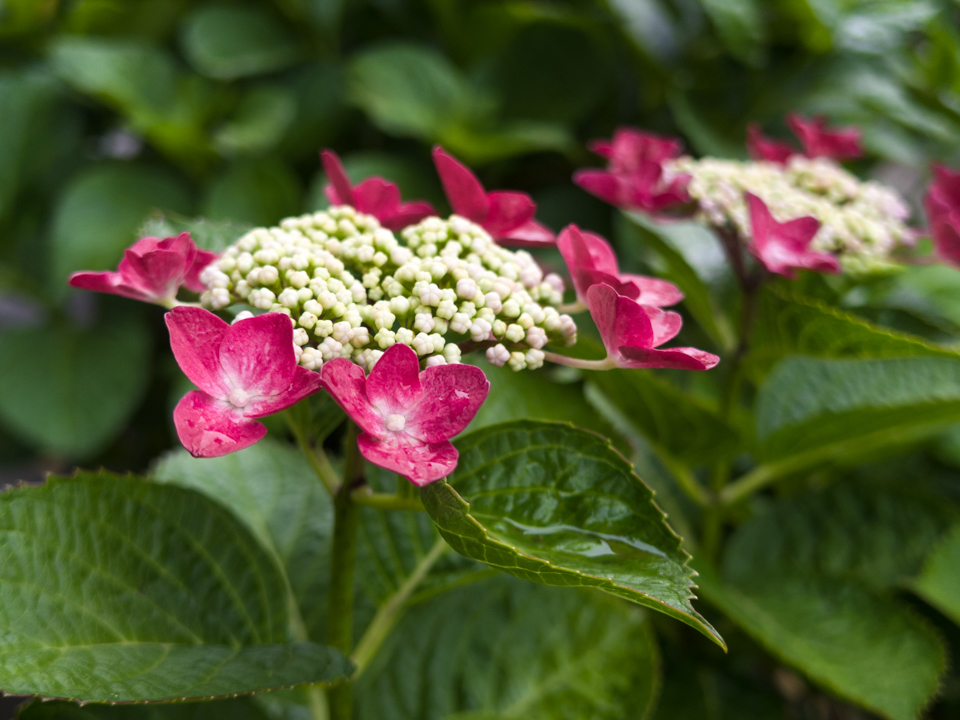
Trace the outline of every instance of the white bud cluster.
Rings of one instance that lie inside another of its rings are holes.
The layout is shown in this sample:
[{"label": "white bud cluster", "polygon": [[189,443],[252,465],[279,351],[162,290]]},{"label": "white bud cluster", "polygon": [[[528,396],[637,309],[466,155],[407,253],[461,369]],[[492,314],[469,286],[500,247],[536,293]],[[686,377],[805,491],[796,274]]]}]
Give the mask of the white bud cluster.
[{"label": "white bud cluster", "polygon": [[733,226],[744,236],[749,235],[749,217],[744,195],[745,190],[761,198],[778,221],[782,222],[799,217],[811,216],[820,221],[821,226],[811,245],[811,249],[834,253],[847,271],[862,272],[885,265],[893,251],[911,242],[911,234],[905,223],[910,213],[908,206],[896,191],[877,182],[860,180],[830,159],[795,155],[784,165],[763,161],[743,161],[682,157],[669,164],[668,174],[686,173],[692,177],[687,190],[699,206],[699,219],[714,226]]},{"label": "white bud cluster", "polygon": [[278,227],[253,229],[233,245],[201,276],[208,289],[201,297],[204,306],[215,310],[237,303],[288,315],[294,324],[294,340],[301,366],[316,370],[326,361],[339,357],[351,359],[369,371],[386,349],[398,342],[414,348],[425,367],[460,362],[460,343],[494,343],[510,356],[502,362],[515,370],[542,366],[543,348],[549,341],[572,345],[576,340],[576,325],[568,315],[561,315],[556,308],[562,303],[563,283],[556,275],[546,276],[527,251],[513,252],[496,245],[484,229],[457,215],[445,220],[433,216],[403,230],[399,238],[379,225],[378,221],[347,206],[333,206],[326,211],[283,220]]}]

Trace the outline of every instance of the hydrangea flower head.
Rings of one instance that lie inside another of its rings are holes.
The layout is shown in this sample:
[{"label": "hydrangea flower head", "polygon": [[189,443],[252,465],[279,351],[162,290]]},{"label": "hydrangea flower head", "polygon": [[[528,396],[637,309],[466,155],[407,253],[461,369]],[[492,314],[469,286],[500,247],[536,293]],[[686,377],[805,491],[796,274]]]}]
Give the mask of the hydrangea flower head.
[{"label": "hydrangea flower head", "polygon": [[796,113],[791,113],[786,118],[787,124],[801,142],[806,156],[811,158],[824,157],[837,160],[854,159],[862,156],[862,133],[858,128],[852,127],[827,129],[827,119],[821,115],[808,119]]},{"label": "hydrangea flower head", "polygon": [[352,185],[338,156],[330,150],[325,150],[320,154],[329,183],[325,188],[325,193],[331,205],[348,205],[363,213],[376,217],[383,227],[393,230],[397,230],[416,223],[428,216],[435,215],[435,211],[429,203],[422,201],[402,203],[398,186],[379,177],[368,178],[356,186]]},{"label": "hydrangea flower head", "polygon": [[369,462],[404,475],[416,485],[422,486],[448,475],[456,468],[458,453],[449,440],[466,428],[489,393],[489,383],[480,368],[462,364],[429,367],[421,372],[417,354],[406,345],[394,345],[385,352],[367,378],[359,366],[344,359],[337,359],[323,365],[322,374],[324,387],[364,432],[358,438],[359,450]]},{"label": "hydrangea flower head", "polygon": [[585,190],[609,203],[622,208],[632,208],[654,213],[689,200],[685,187],[689,178],[682,174],[667,174],[663,163],[680,156],[683,147],[678,140],[655,135],[630,128],[618,128],[612,140],[593,140],[590,145],[591,150],[608,160],[607,170],[583,169],[574,174],[574,182]]},{"label": "hydrangea flower head", "polygon": [[182,286],[193,292],[201,292],[206,289],[200,278],[200,272],[219,257],[216,253],[198,249],[188,233],[183,233],[175,238],[143,237],[126,250],[116,272],[94,272],[86,271],[74,273],[69,280],[70,285],[77,288],[118,295],[129,298],[169,306],[174,304],[178,290]]},{"label": "hydrangea flower head", "polygon": [[718,364],[720,358],[710,353],[689,347],[659,349],[659,346],[676,336],[683,324],[680,314],[640,304],[627,297],[620,295],[611,286],[599,284],[591,287],[587,293],[588,306],[608,353],[609,360],[622,368],[672,368],[690,370],[709,370]]},{"label": "hydrangea flower head", "polygon": [[524,193],[511,191],[496,191],[488,193],[473,173],[464,165],[443,150],[439,145],[433,149],[433,159],[450,205],[455,213],[481,226],[496,240],[508,244],[519,246],[551,245],[554,241],[554,234],[546,227],[535,220],[536,206],[530,196]]},{"label": "hydrangea flower head", "polygon": [[575,225],[571,224],[562,231],[558,237],[557,244],[569,271],[580,302],[586,303],[587,292],[592,285],[600,283],[611,286],[620,294],[643,304],[658,307],[674,305],[683,299],[683,295],[674,284],[661,279],[638,275],[620,273],[616,256],[613,249],[605,239],[593,233],[582,231]]},{"label": "hydrangea flower head", "polygon": [[260,440],[267,432],[265,427],[254,419],[284,410],[321,388],[320,375],[297,365],[291,321],[283,314],[269,313],[228,324],[205,309],[181,306],[169,311],[165,317],[170,336],[172,351],[181,369],[198,388],[182,398],[174,412],[174,422],[180,442],[194,457],[214,457],[238,451]]},{"label": "hydrangea flower head", "polygon": [[747,193],[746,197],[750,212],[751,232],[751,251],[769,271],[795,279],[794,270],[798,268],[830,273],[840,273],[840,265],[836,258],[828,253],[818,252],[809,247],[820,226],[819,222],[813,217],[800,217],[781,223],[776,221],[763,201],[757,196]]},{"label": "hydrangea flower head", "polygon": [[937,255],[944,261],[960,267],[960,171],[955,171],[936,164],[933,169],[935,179],[930,185],[924,199],[924,204],[930,223],[930,229]]}]

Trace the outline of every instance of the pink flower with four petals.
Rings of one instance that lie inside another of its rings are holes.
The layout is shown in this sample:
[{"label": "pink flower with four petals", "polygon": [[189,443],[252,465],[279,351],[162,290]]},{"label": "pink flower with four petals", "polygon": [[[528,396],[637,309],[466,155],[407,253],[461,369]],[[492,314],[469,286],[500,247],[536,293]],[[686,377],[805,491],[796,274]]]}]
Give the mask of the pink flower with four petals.
[{"label": "pink flower with four petals", "polygon": [[749,124],[747,130],[747,149],[751,159],[785,164],[794,155],[803,155],[810,158],[824,157],[839,160],[855,159],[862,156],[862,132],[856,127],[828,129],[826,117],[820,116],[808,119],[796,113],[789,113],[786,119],[787,124],[800,141],[804,149],[802,153],[796,150],[788,143],[771,139],[763,135],[758,124]]},{"label": "pink flower with four petals", "polygon": [[620,294],[642,304],[658,307],[670,306],[680,302],[684,296],[674,284],[661,279],[632,274],[620,274],[615,252],[608,242],[598,235],[580,230],[576,225],[570,224],[558,236],[557,245],[569,270],[580,302],[586,303],[587,292],[592,285],[599,284],[609,285]]},{"label": "pink flower with four petals", "polygon": [[294,349],[292,324],[286,315],[270,312],[229,325],[208,311],[193,307],[176,307],[165,316],[170,335],[172,351],[181,369],[199,389],[184,396],[174,410],[174,422],[180,442],[194,457],[216,457],[240,450],[260,440],[268,431],[255,419],[281,411],[321,388],[320,374],[297,365]]},{"label": "pink flower with four petals", "polygon": [[74,273],[69,280],[70,285],[77,288],[118,295],[129,298],[168,306],[172,304],[181,285],[198,294],[207,288],[199,280],[200,272],[219,257],[216,253],[198,249],[188,233],[183,233],[175,238],[144,237],[126,250],[116,272],[97,272],[85,271]]},{"label": "pink flower with four petals", "polygon": [[555,238],[549,228],[535,221],[536,206],[530,196],[524,193],[511,191],[496,191],[488,193],[473,173],[464,165],[443,150],[439,145],[433,151],[434,162],[453,212],[481,226],[500,244],[518,246],[531,246],[553,245]]},{"label": "pink flower with four petals", "polygon": [[782,223],[776,221],[763,201],[759,197],[745,192],[751,220],[751,237],[750,250],[770,272],[796,279],[795,269],[805,269],[835,274],[841,271],[837,258],[828,253],[811,250],[809,246],[820,227],[819,221],[812,217],[801,217]]},{"label": "pink flower with four petals", "polygon": [[428,216],[436,214],[434,208],[429,203],[422,201],[402,203],[398,185],[379,177],[368,178],[356,186],[352,185],[338,156],[330,150],[325,150],[320,154],[329,183],[325,188],[325,194],[332,205],[350,205],[360,212],[376,217],[383,227],[392,230],[398,230],[418,222]]},{"label": "pink flower with four petals", "polygon": [[794,155],[798,154],[792,145],[786,142],[774,140],[764,135],[758,123],[750,123],[747,128],[747,151],[752,160],[772,162],[783,165]]},{"label": "pink flower with four petals", "polygon": [[940,165],[933,165],[934,180],[930,185],[923,201],[930,223],[930,230],[937,255],[944,261],[955,266],[960,266],[960,171],[955,171]]},{"label": "pink flower with four petals", "polygon": [[639,304],[630,298],[619,295],[611,286],[599,284],[591,287],[587,293],[587,304],[608,353],[609,360],[622,368],[672,368],[690,370],[707,370],[717,365],[719,358],[715,355],[690,347],[658,349],[659,346],[675,337],[681,328],[683,318],[677,313]]},{"label": "pink flower with four petals", "polygon": [[358,438],[359,449],[364,457],[372,463],[404,475],[419,487],[449,475],[457,466],[458,452],[449,441],[469,424],[489,393],[489,382],[480,368],[462,364],[434,366],[420,372],[418,355],[410,347],[398,343],[390,347],[377,362],[369,376],[365,377],[362,368],[346,359],[334,359],[324,364],[321,371],[324,387],[364,432]]}]

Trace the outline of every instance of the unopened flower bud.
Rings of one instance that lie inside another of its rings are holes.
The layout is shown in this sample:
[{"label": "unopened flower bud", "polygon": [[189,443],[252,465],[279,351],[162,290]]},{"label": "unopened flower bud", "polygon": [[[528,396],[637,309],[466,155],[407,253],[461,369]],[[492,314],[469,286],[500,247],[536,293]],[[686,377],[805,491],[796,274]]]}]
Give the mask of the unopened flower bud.
[{"label": "unopened flower bud", "polygon": [[415,315],[414,328],[419,331],[428,333],[435,329],[436,323],[433,317],[430,313],[419,313]]},{"label": "unopened flower bud", "polygon": [[442,354],[448,364],[458,364],[461,360],[461,351],[459,347],[456,343],[446,343],[442,350]]},{"label": "unopened flower bud", "polygon": [[441,355],[435,355],[430,357],[426,361],[426,367],[434,367],[447,364],[446,359]]},{"label": "unopened flower bud", "polygon": [[507,363],[511,370],[518,371],[525,369],[527,365],[524,353],[517,351],[510,353]]},{"label": "unopened flower bud", "polygon": [[512,343],[520,343],[525,339],[526,333],[523,327],[517,324],[509,324],[504,335],[506,340]]},{"label": "unopened flower bud", "polygon": [[547,342],[547,336],[546,331],[542,328],[534,326],[528,329],[526,335],[526,343],[531,347],[538,350],[545,346]]},{"label": "unopened flower bud", "polygon": [[235,317],[232,322],[232,324],[237,322],[241,320],[249,319],[254,317],[253,313],[249,311],[240,311]]}]

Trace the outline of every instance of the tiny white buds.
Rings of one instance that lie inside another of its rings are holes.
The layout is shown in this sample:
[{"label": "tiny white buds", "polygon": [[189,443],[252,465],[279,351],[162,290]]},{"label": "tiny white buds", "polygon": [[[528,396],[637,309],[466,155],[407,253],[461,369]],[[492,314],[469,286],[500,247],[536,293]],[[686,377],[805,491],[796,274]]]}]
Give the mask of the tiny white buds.
[{"label": "tiny white buds", "polygon": [[498,367],[502,367],[510,360],[510,353],[505,346],[501,344],[498,344],[487,349],[486,354],[486,358],[490,364]]}]

